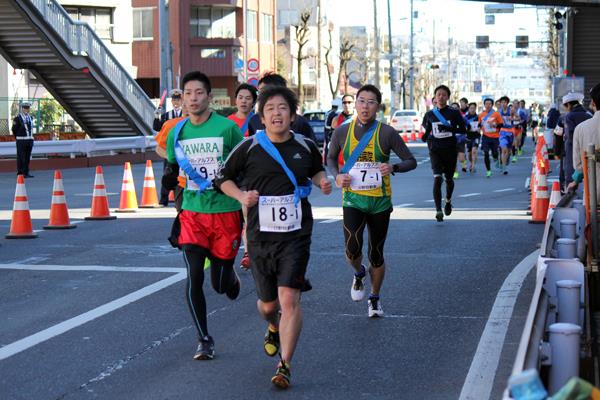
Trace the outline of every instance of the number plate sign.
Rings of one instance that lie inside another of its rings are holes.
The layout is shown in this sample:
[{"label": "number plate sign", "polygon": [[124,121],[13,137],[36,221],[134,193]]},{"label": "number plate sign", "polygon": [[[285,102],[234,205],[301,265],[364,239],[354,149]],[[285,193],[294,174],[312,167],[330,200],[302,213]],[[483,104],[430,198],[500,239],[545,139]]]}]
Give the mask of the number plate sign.
[{"label": "number plate sign", "polygon": [[259,223],[261,232],[279,232],[281,233],[295,231],[301,229],[302,215],[302,210],[300,202],[297,208],[294,204],[294,194],[283,196],[259,196]]},{"label": "number plate sign", "polygon": [[382,178],[380,170],[380,162],[356,162],[349,172],[351,179],[351,189],[356,191],[376,189],[382,186]]}]

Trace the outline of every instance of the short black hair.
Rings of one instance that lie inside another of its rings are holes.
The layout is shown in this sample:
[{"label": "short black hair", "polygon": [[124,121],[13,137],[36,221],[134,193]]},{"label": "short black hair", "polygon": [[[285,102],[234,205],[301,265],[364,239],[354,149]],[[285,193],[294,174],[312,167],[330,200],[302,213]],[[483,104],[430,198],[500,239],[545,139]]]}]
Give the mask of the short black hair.
[{"label": "short black hair", "polygon": [[453,102],[452,104],[451,102],[451,107],[454,107],[459,108],[460,106],[460,104],[455,102]]},{"label": "short black hair", "polygon": [[449,98],[451,94],[450,88],[445,85],[439,85],[439,86],[435,88],[434,92],[434,96],[440,90],[445,90],[448,95]]},{"label": "short black hair", "polygon": [[235,92],[235,96],[237,97],[240,91],[243,90],[248,90],[251,94],[253,98],[253,102],[256,103],[258,95],[257,94],[257,89],[253,86],[249,84],[245,83],[241,83],[237,88]]},{"label": "short black hair", "polygon": [[499,102],[506,101],[508,103],[510,103],[510,100],[508,96],[503,96],[498,100]]},{"label": "short black hair", "polygon": [[370,84],[364,85],[358,90],[358,91],[356,95],[357,98],[362,92],[369,92],[375,94],[378,103],[381,104],[382,100],[382,95],[380,91],[376,86]]},{"label": "short black hair", "polygon": [[489,101],[490,102],[491,102],[493,106],[495,102],[493,98],[485,98],[483,102],[484,106],[485,104],[485,103]]},{"label": "short black hair", "polygon": [[258,98],[258,112],[261,117],[263,116],[263,113],[266,102],[273,97],[280,96],[284,98],[290,108],[290,115],[294,116],[298,107],[298,99],[296,95],[293,91],[286,87],[274,85],[267,85],[264,89],[260,91]]},{"label": "short black hair", "polygon": [[596,84],[590,91],[590,96],[591,98],[594,102],[597,108],[600,109],[600,83],[598,84]]},{"label": "short black hair", "polygon": [[462,98],[458,100],[468,104],[469,102],[467,98],[465,97]]},{"label": "short black hair", "polygon": [[188,82],[196,80],[202,83],[207,93],[211,93],[211,85],[210,80],[207,75],[199,71],[191,71],[184,75],[181,86],[183,90]]},{"label": "short black hair", "polygon": [[287,87],[287,80],[282,76],[276,73],[272,72],[266,72],[261,78],[259,81],[258,85],[264,84],[265,85],[272,85],[284,87]]},{"label": "short black hair", "polygon": [[349,97],[353,100],[354,100],[354,96],[351,94],[344,94],[341,99],[343,103],[344,98]]},{"label": "short black hair", "polygon": [[468,105],[469,107],[473,105],[473,106],[477,107],[477,103],[473,102],[472,102],[468,103]]}]

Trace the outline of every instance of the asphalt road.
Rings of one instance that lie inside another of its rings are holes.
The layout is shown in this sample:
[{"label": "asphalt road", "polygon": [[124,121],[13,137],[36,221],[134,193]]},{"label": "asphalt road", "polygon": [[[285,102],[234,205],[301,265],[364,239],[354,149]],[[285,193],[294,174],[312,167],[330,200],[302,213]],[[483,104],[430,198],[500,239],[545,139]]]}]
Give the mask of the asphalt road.
[{"label": "asphalt road", "polygon": [[[121,215],[114,221],[81,221],[89,213],[94,169],[63,170],[64,184],[72,218],[79,226],[69,231],[40,231],[37,240],[0,240],[0,399],[227,399],[279,398],[302,399],[458,399],[497,293],[513,268],[536,248],[542,236],[542,225],[528,224],[525,212],[528,202],[524,182],[530,171],[530,144],[527,154],[511,167],[508,175],[485,179],[482,159],[477,174],[463,174],[456,184],[453,215],[437,224],[432,199],[432,177],[426,147],[411,147],[420,165],[415,171],[392,177],[395,209],[386,246],[387,273],[381,297],[386,317],[368,320],[366,302],[353,303],[349,296],[352,274],[344,259],[339,189],[328,197],[315,192],[311,197],[316,220],[308,275],[315,289],[303,295],[304,327],[292,366],[292,388],[281,394],[269,383],[277,361],[263,354],[262,341],[265,325],[256,312],[253,280],[249,272],[241,272],[242,290],[239,299],[232,302],[206,285],[210,332],[216,341],[216,358],[208,363],[192,360],[197,341],[184,296],[185,281],[183,257],[166,242],[174,211],[170,209],[143,210],[135,214]],[[530,273],[521,290],[505,340],[490,398],[499,398],[509,375],[534,283]],[[34,171],[35,177],[26,181],[35,230],[47,223],[52,183],[52,171]],[[8,233],[15,183],[14,174],[0,174],[0,233]],[[105,177],[112,207],[117,207],[123,169],[106,167]],[[140,198],[144,166],[135,164],[133,172]]]}]

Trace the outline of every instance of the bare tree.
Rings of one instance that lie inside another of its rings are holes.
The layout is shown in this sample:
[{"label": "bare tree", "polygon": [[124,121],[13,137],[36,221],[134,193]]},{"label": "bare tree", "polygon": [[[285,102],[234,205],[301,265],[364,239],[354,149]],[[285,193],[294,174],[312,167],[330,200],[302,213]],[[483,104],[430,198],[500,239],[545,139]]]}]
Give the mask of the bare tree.
[{"label": "bare tree", "polygon": [[554,23],[554,15],[558,9],[552,8],[548,10],[547,26],[548,30],[547,34],[548,43],[547,54],[544,55],[544,62],[550,78],[560,75],[559,66],[559,47],[558,32]]},{"label": "bare tree", "polygon": [[302,82],[302,62],[310,56],[303,54],[304,47],[308,43],[310,30],[308,25],[311,15],[311,10],[306,10],[301,13],[298,25],[294,25],[295,31],[295,40],[298,46],[296,58],[297,63],[299,104],[303,110],[304,104],[304,92]]}]

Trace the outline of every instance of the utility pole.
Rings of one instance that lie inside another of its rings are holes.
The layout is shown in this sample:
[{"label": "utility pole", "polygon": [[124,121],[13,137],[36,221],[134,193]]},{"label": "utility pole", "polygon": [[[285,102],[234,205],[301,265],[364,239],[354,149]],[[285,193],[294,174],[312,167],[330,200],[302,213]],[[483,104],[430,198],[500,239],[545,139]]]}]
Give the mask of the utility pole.
[{"label": "utility pole", "polygon": [[390,4],[390,0],[387,0],[387,7],[388,29],[388,46],[389,68],[390,92],[390,120],[396,108],[395,97],[395,90],[396,86],[395,84],[396,78],[396,74],[394,68],[393,58],[392,37],[391,21]]},{"label": "utility pole", "polygon": [[373,0],[374,25],[374,52],[375,74],[375,81],[374,85],[379,88],[380,80],[380,74],[379,67],[380,69],[379,60],[379,51],[380,53],[379,44],[378,22],[377,13],[377,0]]},{"label": "utility pole", "polygon": [[244,32],[244,65],[243,69],[244,75],[244,81],[248,83],[248,71],[247,67],[248,57],[248,0],[243,0],[243,10],[244,16],[243,14]]},{"label": "utility pole", "polygon": [[409,68],[410,86],[409,99],[410,109],[414,109],[414,3],[413,5],[414,0],[410,0],[410,45]]},{"label": "utility pole", "polygon": [[171,52],[170,50],[169,29],[169,17],[168,8],[166,4],[166,0],[159,0],[159,24],[160,46],[160,86],[162,90],[167,90],[167,94],[171,91],[172,87],[172,69],[170,56]]},{"label": "utility pole", "polygon": [[317,72],[316,87],[317,109],[321,109],[321,71],[322,67],[321,62],[321,47],[322,49],[321,40],[321,33],[322,17],[322,13],[321,0],[317,0],[317,47],[318,45],[316,64]]}]

